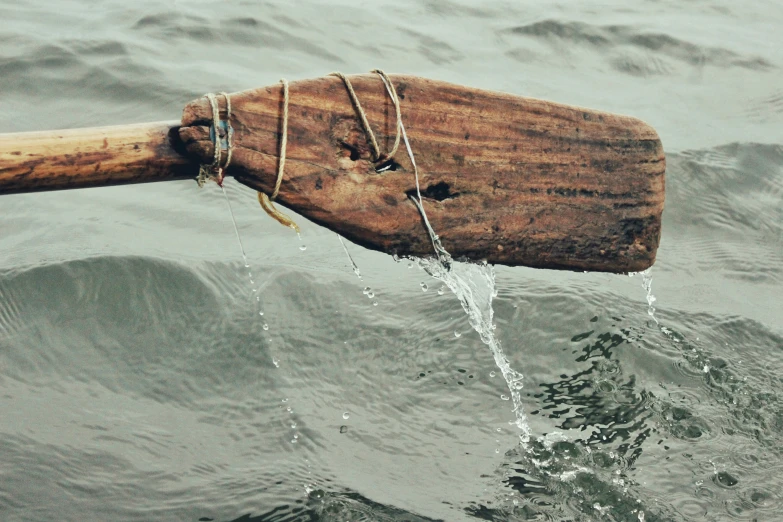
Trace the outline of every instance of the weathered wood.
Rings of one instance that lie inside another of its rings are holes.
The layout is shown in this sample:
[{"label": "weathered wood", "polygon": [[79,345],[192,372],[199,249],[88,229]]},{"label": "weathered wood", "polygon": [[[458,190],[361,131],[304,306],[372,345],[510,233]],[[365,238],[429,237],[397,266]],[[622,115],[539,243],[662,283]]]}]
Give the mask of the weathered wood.
[{"label": "weathered wood", "polygon": [[0,194],[43,191],[194,178],[198,168],[195,162],[177,151],[174,145],[180,141],[177,133],[179,121],[83,129],[5,134],[0,135]]},{"label": "weathered wood", "polygon": [[[457,258],[484,259],[492,263],[549,268],[618,272],[639,271],[653,264],[659,241],[663,206],[665,160],[661,142],[653,129],[637,119],[538,100],[468,88],[407,76],[391,76],[400,96],[403,119],[419,169],[425,211],[447,250]],[[391,169],[377,173],[368,144],[342,81],[333,77],[291,83],[288,149],[285,175],[278,199],[285,206],[369,248],[400,255],[429,255],[433,248],[410,196],[415,190],[412,165],[402,148]],[[271,193],[276,177],[282,97],[279,85],[231,95],[235,133],[233,159],[226,173],[252,188]],[[396,114],[378,75],[357,75],[350,78],[380,142],[392,146]],[[179,133],[186,149],[201,161],[212,162],[213,146],[208,134],[212,110],[204,98],[186,105]]]},{"label": "weathered wood", "polygon": [[[403,118],[420,169],[424,206],[444,245],[454,256],[512,265],[620,272],[643,270],[654,262],[663,207],[665,158],[656,132],[637,119],[509,95],[489,92],[406,76],[391,76],[401,97]],[[330,77],[292,83],[286,175],[278,198],[283,205],[368,247],[401,255],[428,255],[433,249],[410,196],[415,190],[411,164],[402,148],[388,171],[376,172],[366,138],[341,79]],[[0,135],[0,194],[192,178],[198,173],[197,162],[212,162],[211,109],[204,98],[186,106],[181,127],[172,122],[89,129]],[[232,95],[235,151],[227,174],[256,189],[270,193],[276,177],[282,95],[279,85]],[[361,75],[350,77],[374,129],[386,148],[392,143],[395,124],[394,111],[378,75]]]}]

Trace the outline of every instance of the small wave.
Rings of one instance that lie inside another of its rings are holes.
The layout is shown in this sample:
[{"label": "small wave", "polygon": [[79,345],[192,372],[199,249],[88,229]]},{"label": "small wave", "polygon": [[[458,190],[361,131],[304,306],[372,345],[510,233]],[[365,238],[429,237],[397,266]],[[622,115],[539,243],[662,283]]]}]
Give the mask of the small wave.
[{"label": "small wave", "polygon": [[228,42],[239,45],[243,48],[251,47],[284,50],[288,52],[297,51],[338,63],[343,61],[340,57],[327,51],[324,47],[313,43],[313,35],[309,34],[307,39],[296,34],[295,30],[302,30],[297,22],[281,20],[274,24],[256,17],[249,16],[235,17],[216,21],[202,17],[171,12],[164,12],[145,16],[137,21],[133,28],[145,32],[148,36],[169,42],[173,39],[196,41],[200,44],[212,42],[219,43],[223,46]]},{"label": "small wave", "polygon": [[[133,257],[100,257],[32,268],[0,279],[0,293],[4,298],[0,307],[0,324],[8,332],[4,354],[4,374],[21,382],[44,383],[65,378],[100,384],[111,390],[123,390],[159,401],[190,404],[199,398],[236,392],[244,383],[253,386],[265,383],[260,371],[271,365],[257,333],[249,332],[245,344],[236,339],[226,344],[227,332],[242,315],[231,314],[224,301],[233,297],[219,294],[191,268],[154,259]],[[226,378],[233,380],[236,388],[225,389]],[[24,327],[24,335],[13,335]]]},{"label": "small wave", "polygon": [[563,45],[573,49],[573,46],[589,46],[595,48],[614,69],[620,72],[636,76],[646,76],[658,74],[671,74],[677,70],[676,63],[700,67],[706,65],[724,68],[736,67],[752,70],[770,70],[774,65],[762,57],[742,55],[726,48],[703,46],[665,33],[645,32],[637,27],[624,25],[596,25],[580,22],[573,22],[554,20],[544,20],[506,29],[503,33],[531,38],[555,46],[562,51]]},{"label": "small wave", "polygon": [[664,229],[675,235],[670,247],[676,258],[691,258],[704,269],[725,268],[727,276],[750,281],[783,281],[779,268],[783,262],[783,147],[775,145],[749,144],[730,144],[713,149],[692,151],[670,155],[668,159],[668,178]]},{"label": "small wave", "polygon": [[750,120],[754,122],[764,123],[774,121],[780,121],[781,115],[783,115],[783,89],[778,89],[770,94],[750,101],[749,106],[745,112],[746,117]]}]

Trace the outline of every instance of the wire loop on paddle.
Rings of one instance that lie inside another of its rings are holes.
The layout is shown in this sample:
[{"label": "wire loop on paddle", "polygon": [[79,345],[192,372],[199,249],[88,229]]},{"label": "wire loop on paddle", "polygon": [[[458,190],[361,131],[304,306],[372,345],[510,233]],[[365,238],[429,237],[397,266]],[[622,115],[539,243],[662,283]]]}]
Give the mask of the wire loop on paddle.
[{"label": "wire loop on paddle", "polygon": [[[201,164],[197,178],[198,186],[202,187],[210,180],[214,181],[220,186],[222,186],[224,170],[228,167],[231,161],[233,149],[233,140],[234,130],[231,124],[231,104],[230,97],[225,91],[220,93],[225,99],[226,103],[226,120],[220,120],[219,103],[215,94],[209,92],[205,96],[211,105],[213,123],[210,129],[210,136],[213,142],[214,149],[213,162],[210,164]],[[222,161],[222,152],[225,147],[226,153],[226,158],[224,164]]]}]

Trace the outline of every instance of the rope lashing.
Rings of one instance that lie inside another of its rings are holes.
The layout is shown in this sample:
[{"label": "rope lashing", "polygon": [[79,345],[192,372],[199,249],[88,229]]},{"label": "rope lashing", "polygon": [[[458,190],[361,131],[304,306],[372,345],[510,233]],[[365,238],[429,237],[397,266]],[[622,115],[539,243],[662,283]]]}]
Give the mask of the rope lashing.
[{"label": "rope lashing", "polygon": [[[220,92],[225,99],[227,116],[225,126],[221,125],[218,102],[215,94],[209,93],[205,95],[211,104],[213,124],[210,131],[214,147],[213,163],[201,165],[197,179],[199,187],[212,180],[222,187],[223,173],[229,165],[232,157],[234,129],[231,125],[231,102],[228,93]],[[387,153],[381,153],[374,133],[368,121],[367,116],[349,79],[339,71],[329,74],[341,79],[345,85],[352,103],[372,148],[374,164],[391,161],[399,148],[401,137],[404,133],[399,98],[393,84],[387,74],[378,68],[372,71],[380,76],[395,109],[396,122],[395,129],[395,139],[391,150]],[[277,209],[272,203],[278,195],[284,175],[288,136],[288,123],[290,94],[287,80],[281,79],[283,99],[283,106],[281,118],[281,130],[278,160],[277,178],[271,196],[259,190],[258,201],[267,214],[283,225],[300,232],[298,225],[288,216]],[[226,161],[222,163],[223,142],[226,149]],[[409,149],[409,154],[415,170],[415,162]],[[221,131],[227,134],[224,141]]]},{"label": "rope lashing", "polygon": [[401,111],[398,97],[395,89],[391,81],[386,73],[379,69],[375,69],[370,72],[380,75],[384,82],[391,86],[388,92],[391,100],[395,108],[396,118],[396,132],[394,144],[390,152],[386,154],[381,153],[374,133],[370,125],[365,112],[350,81],[343,73],[337,72],[330,73],[330,76],[335,76],[341,79],[345,85],[352,103],[358,115],[363,128],[370,142],[373,154],[373,162],[378,163],[382,161],[388,161],[392,159],[396,153],[399,146],[400,140]]},{"label": "rope lashing", "polygon": [[[223,177],[223,171],[229,166],[232,157],[234,128],[231,125],[231,105],[230,96],[224,92],[219,92],[226,99],[226,118],[224,127],[220,118],[219,107],[216,95],[208,92],[205,96],[211,105],[213,123],[210,132],[214,147],[213,163],[209,164],[201,164],[197,178],[198,186],[202,187],[210,180],[215,181],[218,185],[222,186]],[[222,163],[222,155],[223,143],[225,143],[226,153],[226,158],[225,163]]]},{"label": "rope lashing", "polygon": [[[395,140],[391,151],[386,154],[381,154],[373,131],[369,124],[365,111],[362,107],[350,81],[346,76],[339,72],[331,73],[332,76],[339,77],[344,83],[367,136],[372,146],[375,163],[391,160],[398,149],[400,142],[400,135],[402,123],[399,98],[390,79],[384,71],[377,69],[372,71],[381,76],[382,80],[387,87],[388,92],[394,106],[397,122]],[[277,209],[272,203],[278,195],[284,174],[288,136],[287,136],[290,94],[288,80],[282,79],[283,100],[282,123],[278,161],[277,179],[271,196],[259,191],[258,198],[260,204],[267,214],[285,226],[292,228],[299,234],[300,229],[291,218]]]}]

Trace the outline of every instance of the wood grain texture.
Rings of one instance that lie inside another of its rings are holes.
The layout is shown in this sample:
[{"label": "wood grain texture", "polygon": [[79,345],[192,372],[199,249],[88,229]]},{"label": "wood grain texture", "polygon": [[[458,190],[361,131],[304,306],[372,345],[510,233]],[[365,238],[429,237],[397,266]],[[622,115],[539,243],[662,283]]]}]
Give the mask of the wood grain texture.
[{"label": "wood grain texture", "polygon": [[95,128],[54,131],[18,133],[0,135],[0,194],[43,191],[194,178],[198,170],[197,163],[176,151],[175,145],[179,139],[177,132],[179,122],[175,121]]},{"label": "wood grain texture", "polygon": [[[659,242],[664,196],[665,157],[660,140],[652,128],[637,119],[539,100],[462,87],[415,77],[391,75],[401,99],[403,120],[418,164],[425,211],[446,248],[454,256],[500,264],[563,269],[620,272],[639,271],[653,264]],[[430,255],[433,250],[419,214],[409,197],[415,190],[412,166],[402,147],[391,170],[377,173],[366,138],[342,81],[334,76],[291,83],[288,149],[285,175],[278,198],[280,203],[366,247],[400,255]],[[250,187],[270,193],[276,180],[282,95],[279,85],[231,95],[235,134],[233,159],[227,173]],[[349,76],[381,144],[388,149],[394,140],[395,112],[378,75]],[[179,134],[188,153],[210,163],[213,151],[208,131],[212,112],[205,98],[186,105]]]}]

